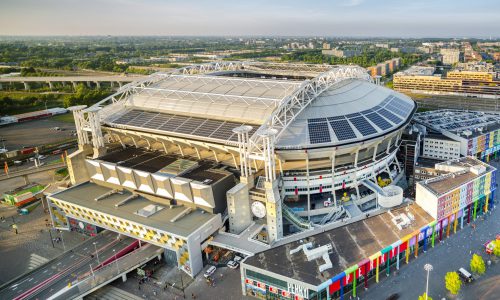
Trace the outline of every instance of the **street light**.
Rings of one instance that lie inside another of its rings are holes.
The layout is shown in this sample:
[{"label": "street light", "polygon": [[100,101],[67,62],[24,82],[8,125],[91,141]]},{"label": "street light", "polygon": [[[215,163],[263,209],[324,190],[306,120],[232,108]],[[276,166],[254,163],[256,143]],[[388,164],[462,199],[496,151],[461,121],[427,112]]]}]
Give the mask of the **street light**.
[{"label": "street light", "polygon": [[98,265],[100,265],[100,261],[96,245],[98,243],[94,242],[93,243],[93,244],[95,248],[96,255],[98,263]]},{"label": "street light", "polygon": [[433,266],[430,264],[425,264],[424,266],[424,270],[428,271],[427,272],[426,290],[426,300],[428,300],[428,289],[429,275],[430,271],[434,270],[433,269]]}]

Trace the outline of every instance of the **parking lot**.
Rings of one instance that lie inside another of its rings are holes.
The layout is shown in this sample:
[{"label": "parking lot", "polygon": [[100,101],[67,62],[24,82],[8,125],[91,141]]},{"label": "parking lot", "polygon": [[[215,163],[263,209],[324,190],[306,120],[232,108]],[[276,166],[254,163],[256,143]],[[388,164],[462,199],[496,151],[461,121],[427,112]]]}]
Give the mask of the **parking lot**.
[{"label": "parking lot", "polygon": [[[67,139],[74,138],[71,132],[76,129],[74,123],[63,122],[48,118],[47,119],[43,119],[0,127],[0,138],[6,140],[0,143],[1,148],[4,144],[9,151],[20,149],[24,147],[30,147],[59,142]],[[62,130],[54,130],[55,127],[58,127]]]}]

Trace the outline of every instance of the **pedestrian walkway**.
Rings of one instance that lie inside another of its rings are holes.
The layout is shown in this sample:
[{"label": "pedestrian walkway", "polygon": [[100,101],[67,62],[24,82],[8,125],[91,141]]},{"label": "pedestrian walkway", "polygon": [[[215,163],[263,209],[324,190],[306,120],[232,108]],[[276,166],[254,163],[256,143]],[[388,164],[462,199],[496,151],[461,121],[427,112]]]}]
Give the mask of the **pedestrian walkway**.
[{"label": "pedestrian walkway", "polygon": [[83,298],[86,300],[142,300],[142,298],[137,296],[133,294],[118,288],[110,285],[104,287],[85,297]]},{"label": "pedestrian walkway", "polygon": [[31,270],[35,269],[40,266],[44,264],[48,261],[50,261],[46,258],[41,256],[34,253],[33,252],[30,256],[28,269]]}]

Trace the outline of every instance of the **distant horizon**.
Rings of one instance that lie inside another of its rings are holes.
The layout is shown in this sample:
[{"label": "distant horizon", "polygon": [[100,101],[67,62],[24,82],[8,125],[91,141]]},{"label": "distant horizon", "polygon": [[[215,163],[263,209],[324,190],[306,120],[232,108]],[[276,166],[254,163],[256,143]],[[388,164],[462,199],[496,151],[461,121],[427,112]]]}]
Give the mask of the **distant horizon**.
[{"label": "distant horizon", "polygon": [[423,36],[419,37],[415,36],[360,36],[336,36],[314,35],[261,35],[257,34],[253,35],[197,35],[190,35],[173,34],[163,35],[160,34],[156,35],[125,35],[127,34],[119,35],[120,34],[112,35],[104,35],[92,34],[88,35],[66,34],[41,35],[20,34],[16,35],[8,34],[0,34],[0,38],[5,38],[12,37],[17,38],[21,37],[38,38],[67,37],[97,37],[101,38],[108,37],[135,37],[133,38],[142,37],[147,38],[151,37],[166,38],[180,38],[184,37],[189,38],[314,38],[337,39],[384,39],[391,40],[402,39],[406,40],[411,39],[433,39],[440,40],[444,39],[451,40],[467,40],[471,39],[484,40],[500,40],[500,34],[497,36],[466,36],[462,37],[456,36]]},{"label": "distant horizon", "polygon": [[299,0],[274,0],[233,1],[215,0],[208,1],[198,0],[85,0],[1,0],[0,5],[0,36],[130,36],[180,36],[197,37],[256,36],[311,37],[309,36],[368,38],[372,37],[393,38],[479,38],[500,37],[500,0],[477,0],[472,3],[467,0],[386,0],[382,1],[372,0],[311,0],[306,3]]}]

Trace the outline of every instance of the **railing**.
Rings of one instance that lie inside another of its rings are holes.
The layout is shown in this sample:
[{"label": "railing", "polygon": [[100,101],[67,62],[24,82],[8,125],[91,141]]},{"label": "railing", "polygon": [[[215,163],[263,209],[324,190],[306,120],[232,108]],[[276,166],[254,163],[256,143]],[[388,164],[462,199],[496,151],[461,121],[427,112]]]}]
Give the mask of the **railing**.
[{"label": "railing", "polygon": [[147,262],[161,253],[164,250],[152,245],[146,245],[139,249],[124,256],[120,259],[103,267],[98,271],[94,272],[94,274],[79,282],[75,282],[74,284],[63,289],[49,298],[47,299],[71,299],[80,298],[88,294],[103,285],[121,276]]}]

